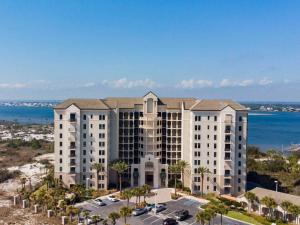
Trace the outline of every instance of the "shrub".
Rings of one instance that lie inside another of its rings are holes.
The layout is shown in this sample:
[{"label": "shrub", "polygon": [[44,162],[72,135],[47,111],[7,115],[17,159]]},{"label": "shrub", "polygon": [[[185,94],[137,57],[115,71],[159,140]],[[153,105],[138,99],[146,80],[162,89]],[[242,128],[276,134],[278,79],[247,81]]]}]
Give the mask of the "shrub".
[{"label": "shrub", "polygon": [[171,193],[171,199],[176,200],[180,198],[181,196],[182,195],[176,194],[176,195],[173,193]]},{"label": "shrub", "polygon": [[[175,181],[176,180],[173,179],[169,180],[168,185],[168,187],[169,187],[173,188],[175,185]],[[177,178],[176,188],[182,188],[182,182],[178,179]]]},{"label": "shrub", "polygon": [[191,193],[191,192],[190,188],[187,187],[183,187],[183,192]]}]

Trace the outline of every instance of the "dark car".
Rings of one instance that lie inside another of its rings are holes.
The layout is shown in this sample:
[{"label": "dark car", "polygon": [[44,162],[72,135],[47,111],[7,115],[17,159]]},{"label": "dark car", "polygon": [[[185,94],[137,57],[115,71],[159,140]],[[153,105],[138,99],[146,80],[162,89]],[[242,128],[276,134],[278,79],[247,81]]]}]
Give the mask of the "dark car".
[{"label": "dark car", "polygon": [[180,221],[185,220],[189,215],[189,211],[187,210],[178,210],[180,211],[176,211],[175,214],[175,218]]},{"label": "dark car", "polygon": [[177,223],[178,222],[174,219],[172,218],[168,218],[163,221],[163,225],[176,225]]}]

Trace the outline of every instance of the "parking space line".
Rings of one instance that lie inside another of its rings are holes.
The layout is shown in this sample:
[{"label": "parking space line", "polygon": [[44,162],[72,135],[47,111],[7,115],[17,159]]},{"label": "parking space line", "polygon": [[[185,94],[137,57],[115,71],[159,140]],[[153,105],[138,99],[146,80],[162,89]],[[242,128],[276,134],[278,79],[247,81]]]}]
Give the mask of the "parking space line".
[{"label": "parking space line", "polygon": [[162,218],[159,218],[157,219],[150,224],[152,224],[156,222]]},{"label": "parking space line", "polygon": [[154,217],[156,216],[151,216],[147,217],[148,218],[141,220],[144,221],[150,218]]},{"label": "parking space line", "polygon": [[175,212],[177,211],[175,210],[173,211],[172,212],[167,214],[166,216],[170,216],[169,215],[174,213]]}]

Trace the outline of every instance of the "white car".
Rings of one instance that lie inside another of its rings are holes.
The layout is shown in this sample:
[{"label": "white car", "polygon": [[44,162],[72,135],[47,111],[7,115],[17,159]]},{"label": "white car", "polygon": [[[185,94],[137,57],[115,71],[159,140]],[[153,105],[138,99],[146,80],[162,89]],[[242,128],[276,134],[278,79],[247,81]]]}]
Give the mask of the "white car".
[{"label": "white car", "polygon": [[113,195],[111,195],[107,197],[107,199],[113,202],[118,202],[119,200]]},{"label": "white car", "polygon": [[166,208],[164,205],[158,204],[151,210],[155,213],[155,214],[160,212],[167,209]]},{"label": "white car", "polygon": [[102,200],[98,198],[99,199],[93,199],[92,202],[97,205],[100,206],[105,206],[106,205]]}]

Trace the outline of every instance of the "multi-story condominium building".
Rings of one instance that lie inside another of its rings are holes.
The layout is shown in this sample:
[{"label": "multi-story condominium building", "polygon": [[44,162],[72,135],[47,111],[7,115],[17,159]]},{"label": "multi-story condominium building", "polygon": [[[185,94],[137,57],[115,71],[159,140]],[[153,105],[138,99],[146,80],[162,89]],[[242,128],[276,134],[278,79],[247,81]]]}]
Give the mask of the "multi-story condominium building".
[{"label": "multi-story condominium building", "polygon": [[201,177],[198,170],[199,166],[206,167],[210,170],[210,174],[205,176],[203,193],[212,192],[223,194],[239,195],[245,191],[246,173],[247,116],[247,110],[242,105],[230,100],[200,100],[193,98],[160,98],[151,91],[143,97],[131,98],[78,99],[68,99],[54,108],[55,128],[55,175],[62,180],[65,185],[69,185],[80,183],[96,187],[95,171],[91,168],[91,164],[101,162],[104,166],[104,173],[99,173],[98,182],[98,188],[108,188],[110,184],[115,183],[116,179],[115,173],[109,169],[110,162],[119,159],[128,163],[129,169],[123,176],[130,186],[148,184],[156,188],[167,186],[172,176],[168,171],[168,166],[176,163],[179,159],[190,163],[185,172],[185,186],[190,188],[193,193],[201,192]]}]

